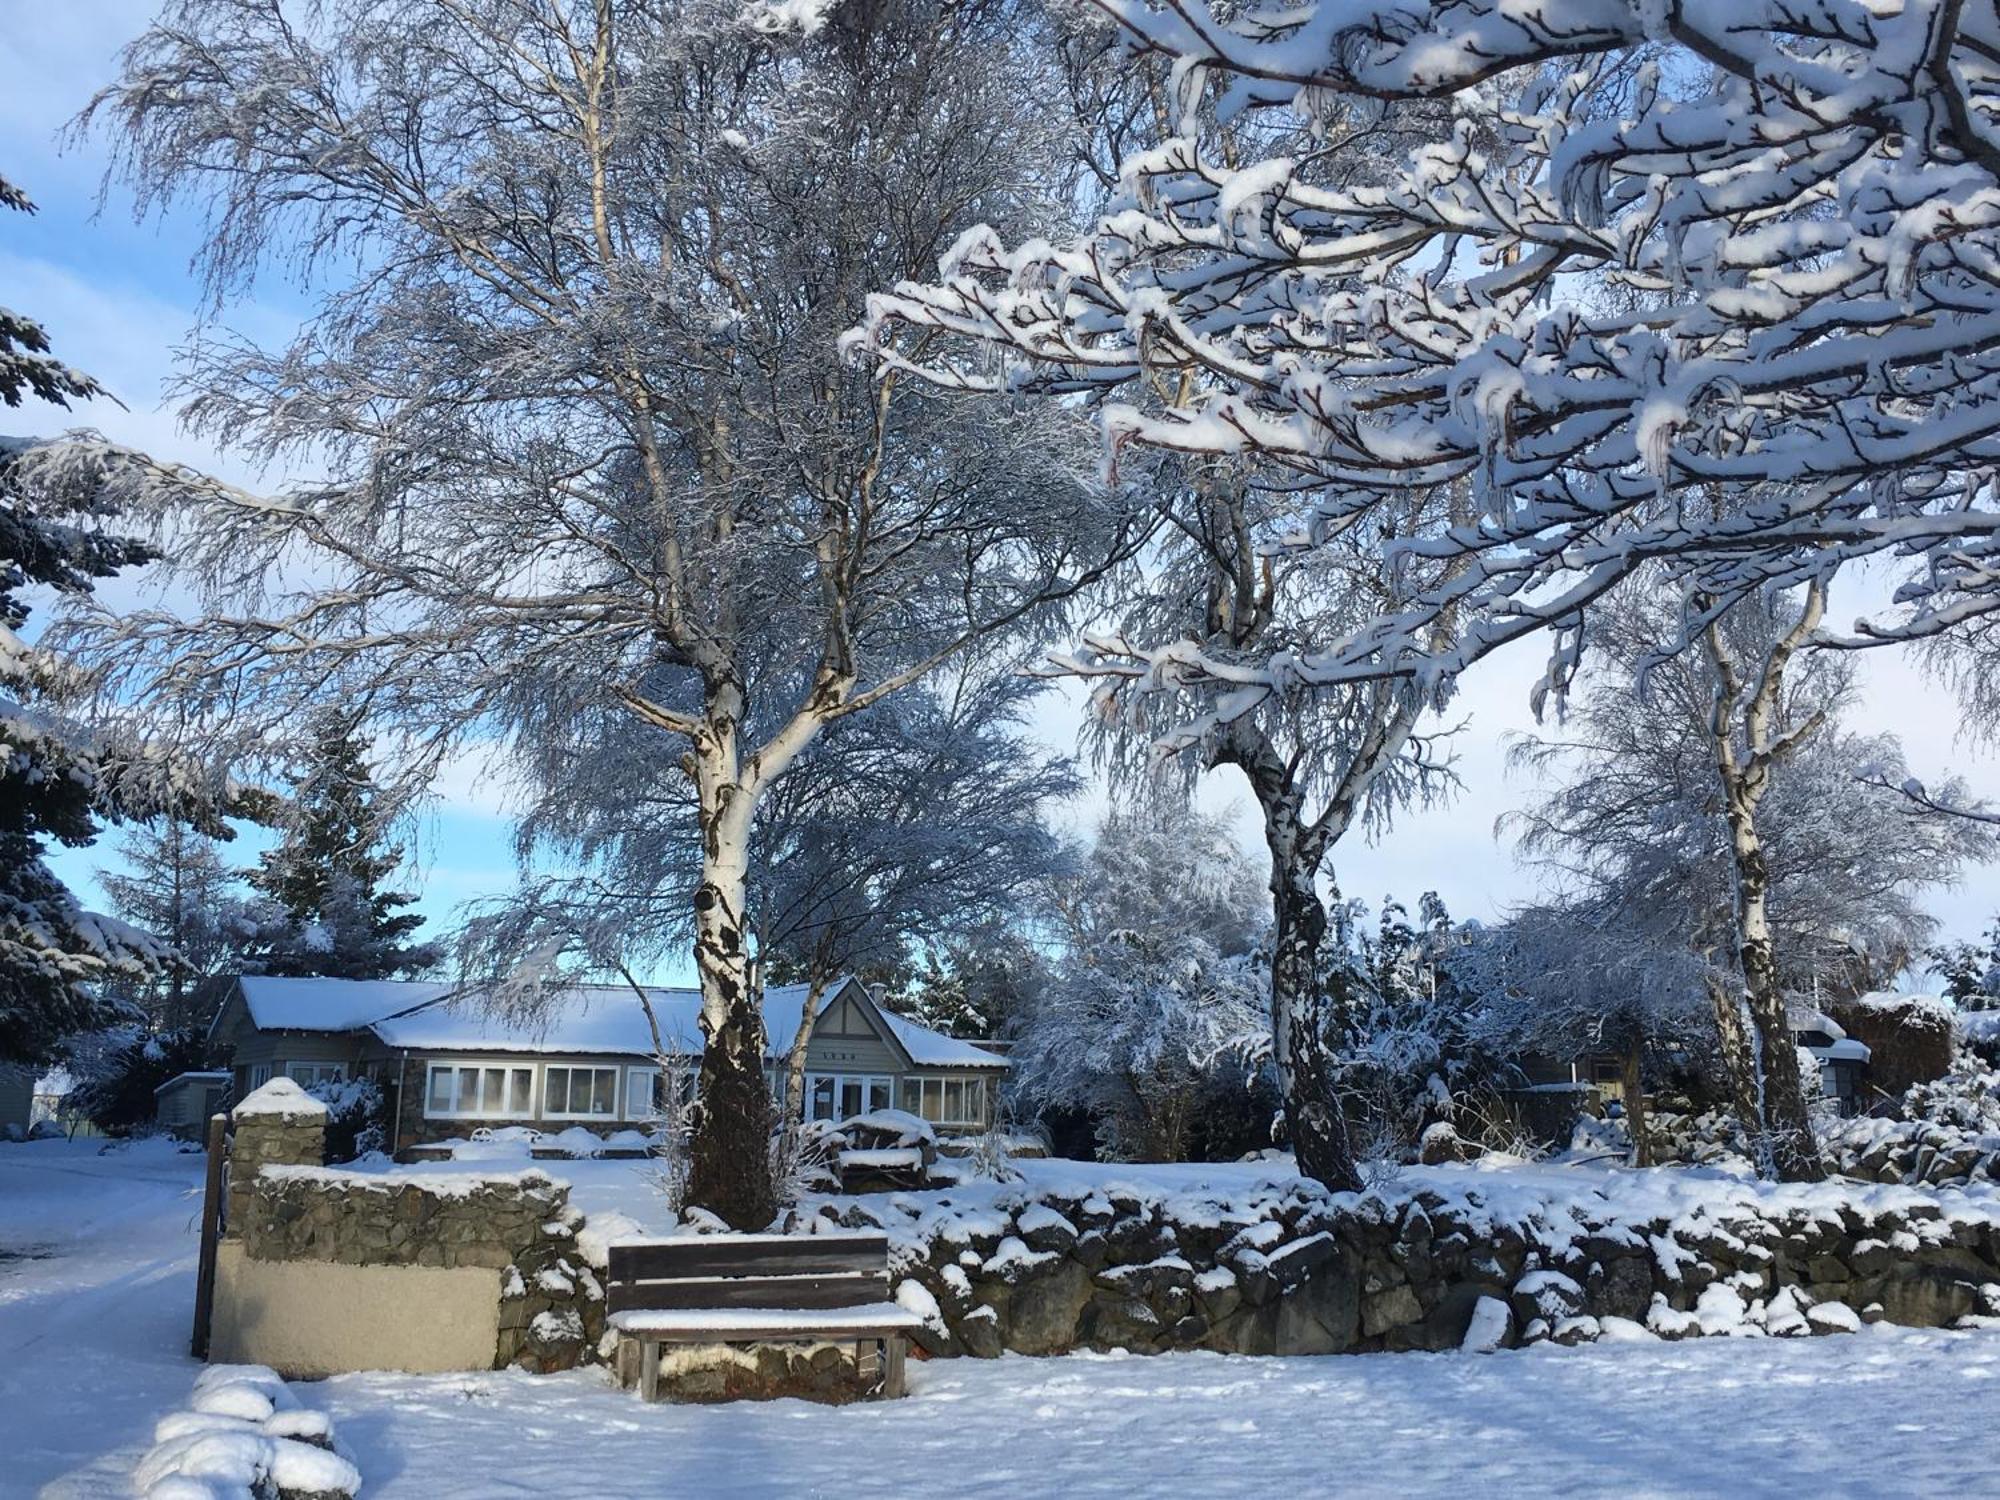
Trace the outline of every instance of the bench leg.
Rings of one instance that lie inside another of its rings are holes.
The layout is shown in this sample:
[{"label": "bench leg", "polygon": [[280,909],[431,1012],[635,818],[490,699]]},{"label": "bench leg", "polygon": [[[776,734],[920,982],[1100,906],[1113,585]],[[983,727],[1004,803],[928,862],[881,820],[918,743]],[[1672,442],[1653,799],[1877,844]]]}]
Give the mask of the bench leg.
[{"label": "bench leg", "polygon": [[642,1359],[640,1381],[640,1392],[643,1400],[648,1403],[656,1402],[659,1380],[660,1344],[653,1340],[646,1340],[641,1343]]},{"label": "bench leg", "polygon": [[905,1395],[905,1340],[901,1334],[891,1334],[883,1342],[884,1369],[883,1376],[883,1394],[885,1399],[896,1399]]}]

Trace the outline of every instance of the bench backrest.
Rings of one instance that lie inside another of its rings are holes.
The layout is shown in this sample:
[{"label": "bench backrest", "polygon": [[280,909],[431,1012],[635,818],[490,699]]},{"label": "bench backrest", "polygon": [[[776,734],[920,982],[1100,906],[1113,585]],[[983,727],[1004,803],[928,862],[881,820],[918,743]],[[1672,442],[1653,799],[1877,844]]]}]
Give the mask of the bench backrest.
[{"label": "bench backrest", "polygon": [[610,1245],[606,1295],[608,1312],[729,1308],[840,1308],[890,1300],[887,1235],[720,1235]]}]

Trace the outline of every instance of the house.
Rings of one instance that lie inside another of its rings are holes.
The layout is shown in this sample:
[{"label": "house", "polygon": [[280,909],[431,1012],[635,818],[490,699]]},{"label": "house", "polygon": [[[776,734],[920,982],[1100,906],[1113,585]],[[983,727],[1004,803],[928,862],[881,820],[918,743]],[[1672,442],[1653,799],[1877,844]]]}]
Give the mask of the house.
[{"label": "house", "polygon": [[[384,1085],[394,1150],[504,1124],[556,1131],[580,1125],[600,1132],[641,1126],[655,1118],[660,1078],[651,1023],[630,986],[578,986],[556,993],[532,1025],[492,1015],[480,992],[442,983],[244,976],[234,983],[210,1036],[230,1057],[232,1094],[239,1098],[277,1075],[307,1085],[367,1077]],[[860,983],[847,978],[823,993],[808,1054],[805,1109],[808,1119],[843,1119],[882,1108],[903,1108],[950,1134],[982,1130],[991,1119],[1008,1064],[990,1051],[923,1027],[885,1008]],[[693,1066],[701,1054],[698,990],[648,987],[644,992],[669,1053]],[[790,985],[766,989],[767,1081],[775,1092],[808,988]]]},{"label": "house", "polygon": [[232,1083],[232,1074],[226,1070],[183,1071],[155,1089],[155,1119],[160,1126],[182,1139],[197,1140],[203,1138],[207,1120],[222,1109]]}]

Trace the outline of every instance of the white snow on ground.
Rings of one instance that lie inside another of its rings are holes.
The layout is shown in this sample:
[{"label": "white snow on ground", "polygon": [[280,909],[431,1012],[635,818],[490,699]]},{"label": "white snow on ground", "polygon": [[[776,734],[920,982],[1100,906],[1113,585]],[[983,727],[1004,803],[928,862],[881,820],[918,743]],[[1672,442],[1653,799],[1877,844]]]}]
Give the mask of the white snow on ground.
[{"label": "white snow on ground", "polygon": [[[919,1491],[940,1495],[1321,1494],[1771,1494],[1996,1493],[1991,1435],[2000,1416],[2000,1333],[1871,1329],[1839,1338],[1609,1342],[1587,1348],[1273,1359],[1191,1354],[913,1362],[909,1401],[834,1409],[798,1403],[646,1407],[593,1371],[544,1378],[511,1372],[447,1376],[358,1375],[291,1388],[308,1407],[331,1413],[372,1497],[637,1497],[669,1492],[709,1496]],[[99,1154],[95,1141],[0,1148],[0,1287],[0,1495],[124,1496],[159,1418],[185,1405],[199,1369],[186,1355],[201,1158],[150,1144]],[[1604,1192],[1662,1205],[1770,1191],[1708,1173],[1651,1174],[1637,1183],[1593,1169],[1536,1167],[1499,1171],[1411,1172],[1392,1192],[1423,1185],[1478,1193],[1498,1216],[1529,1204]],[[1233,1166],[1109,1168],[1062,1162],[1025,1162],[1030,1189],[1126,1183],[1153,1194],[1222,1197],[1284,1175],[1282,1162]],[[644,1163],[595,1161],[556,1166],[601,1228],[660,1229],[667,1221]],[[956,1191],[975,1210],[985,1185]]]},{"label": "white snow on ground", "polygon": [[143,1142],[101,1153],[102,1140],[0,1145],[0,1496],[44,1495],[50,1500],[97,1500],[129,1494],[132,1467],[152,1442],[155,1420],[184,1402],[201,1366],[188,1355],[203,1161],[199,1154],[177,1154],[169,1142]]},{"label": "white snow on ground", "polygon": [[910,1399],[829,1409],[800,1402],[648,1407],[590,1375],[350,1376],[295,1389],[331,1412],[368,1482],[370,1499],[487,1500],[507,1496],[607,1497],[921,1494],[941,1496],[1322,1495],[1847,1495],[1992,1493],[1993,1420],[2000,1415],[2000,1335],[1872,1329],[1852,1338],[1628,1344],[1496,1353],[1254,1358],[1196,1354],[938,1361],[912,1366]]}]

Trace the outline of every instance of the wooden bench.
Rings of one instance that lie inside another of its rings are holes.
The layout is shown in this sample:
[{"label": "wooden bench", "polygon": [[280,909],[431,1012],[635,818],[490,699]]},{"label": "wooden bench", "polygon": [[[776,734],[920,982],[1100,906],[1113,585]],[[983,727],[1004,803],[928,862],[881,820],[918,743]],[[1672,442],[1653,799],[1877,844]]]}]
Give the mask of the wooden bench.
[{"label": "wooden bench", "polygon": [[876,1345],[884,1398],[904,1395],[906,1337],[924,1321],[890,1299],[886,1235],[837,1235],[714,1235],[662,1241],[627,1241],[609,1246],[607,1305],[610,1327],[641,1350],[640,1394],[646,1401],[657,1399],[660,1345],[855,1342],[858,1362],[870,1345]]}]

